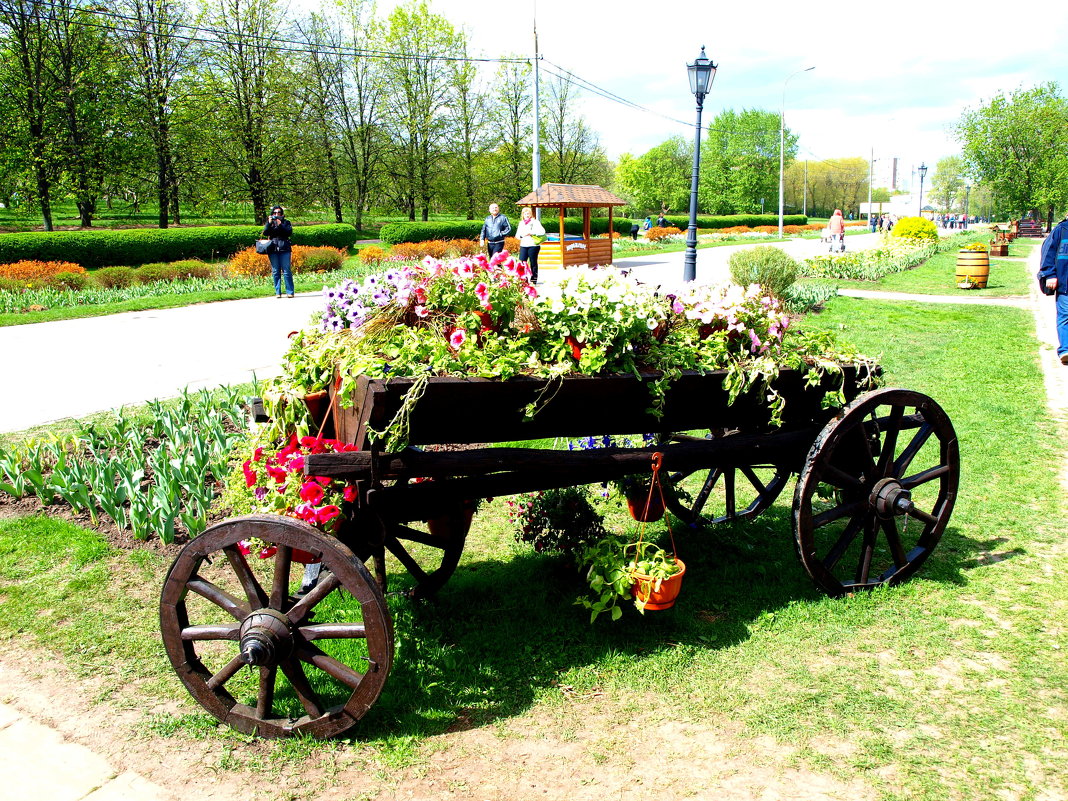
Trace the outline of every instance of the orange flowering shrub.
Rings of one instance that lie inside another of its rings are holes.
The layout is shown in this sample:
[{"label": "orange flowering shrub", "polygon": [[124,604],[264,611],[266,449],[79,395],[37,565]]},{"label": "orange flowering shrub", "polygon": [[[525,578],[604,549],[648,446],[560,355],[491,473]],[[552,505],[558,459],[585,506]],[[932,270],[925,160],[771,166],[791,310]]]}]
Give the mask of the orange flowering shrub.
[{"label": "orange flowering shrub", "polygon": [[448,241],[447,256],[450,258],[456,258],[475,255],[480,252],[480,249],[477,240],[467,239],[454,239]]},{"label": "orange flowering shrub", "polygon": [[674,227],[655,227],[655,226],[646,231],[646,240],[653,242],[659,241],[668,236],[680,234],[683,232],[679,229]]},{"label": "orange flowering shrub", "polygon": [[512,254],[518,254],[520,246],[518,237],[509,236],[504,239],[504,250]]},{"label": "orange flowering shrub", "polygon": [[[293,273],[316,272],[338,269],[344,261],[345,253],[337,248],[292,245],[291,268]],[[267,255],[256,253],[253,246],[233,254],[227,266],[232,275],[247,277],[267,277],[271,275],[270,261]]]},{"label": "orange flowering shrub", "polygon": [[385,257],[385,251],[380,247],[372,245],[359,250],[358,255],[362,265],[378,267]]},{"label": "orange flowering shrub", "polygon": [[423,249],[423,243],[399,243],[393,245],[390,252],[390,256],[406,260],[421,260],[425,253]]},{"label": "orange flowering shrub", "polygon": [[445,240],[436,239],[424,241],[419,243],[423,256],[428,255],[436,259],[445,259],[449,243]]},{"label": "orange flowering shrub", "polygon": [[257,254],[254,247],[250,247],[234,254],[228,263],[227,268],[231,275],[246,277],[263,277],[270,276],[271,272],[269,260],[266,255]]},{"label": "orange flowering shrub", "polygon": [[24,288],[28,287],[35,288],[56,283],[56,276],[62,273],[86,273],[85,268],[77,264],[69,262],[24,260],[18,262],[0,265],[0,278],[8,279],[19,282]]}]

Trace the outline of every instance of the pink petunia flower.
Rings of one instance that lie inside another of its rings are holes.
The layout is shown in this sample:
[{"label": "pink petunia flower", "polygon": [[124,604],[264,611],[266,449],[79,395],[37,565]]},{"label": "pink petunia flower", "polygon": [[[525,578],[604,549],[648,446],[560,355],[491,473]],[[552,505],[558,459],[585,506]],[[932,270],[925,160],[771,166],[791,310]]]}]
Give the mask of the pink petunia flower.
[{"label": "pink petunia flower", "polygon": [[325,496],[325,492],[322,486],[316,481],[307,481],[301,487],[299,493],[301,499],[311,504],[316,505],[320,504]]},{"label": "pink petunia flower", "polygon": [[457,328],[452,333],[449,340],[452,347],[457,350],[461,347],[466,340],[467,336],[465,329],[461,328]]},{"label": "pink petunia flower", "polygon": [[342,514],[341,509],[335,505],[327,505],[316,510],[315,515],[315,520],[320,524],[325,524],[338,517]]}]

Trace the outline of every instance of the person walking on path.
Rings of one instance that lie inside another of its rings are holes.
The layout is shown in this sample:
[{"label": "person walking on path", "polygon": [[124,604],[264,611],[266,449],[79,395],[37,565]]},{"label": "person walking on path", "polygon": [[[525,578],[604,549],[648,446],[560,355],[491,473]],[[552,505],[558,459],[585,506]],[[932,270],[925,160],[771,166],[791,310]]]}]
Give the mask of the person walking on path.
[{"label": "person walking on path", "polygon": [[841,252],[845,252],[844,237],[845,228],[843,215],[841,209],[835,209],[828,224],[828,229],[830,233],[830,244],[829,251],[834,252],[837,243]]},{"label": "person walking on path", "polygon": [[294,285],[291,264],[291,251],[292,223],[285,218],[284,208],[275,205],[271,210],[271,215],[264,227],[261,237],[271,240],[267,253],[270,262],[274,287],[277,298],[281,298],[283,282],[287,297],[294,298]]},{"label": "person walking on path", "polygon": [[521,220],[517,228],[516,234],[519,239],[519,261],[527,264],[531,271],[531,281],[536,285],[538,277],[538,256],[541,244],[545,240],[546,231],[541,222],[534,215],[530,206],[523,208],[521,212]]},{"label": "person walking on path", "polygon": [[489,257],[504,250],[504,240],[511,232],[511,226],[506,216],[500,213],[499,204],[491,203],[488,208],[489,214],[485,219],[480,233],[479,240],[480,245],[485,244]]},{"label": "person walking on path", "polygon": [[668,227],[668,223],[663,213],[658,216],[656,223],[656,227],[664,228]]},{"label": "person walking on path", "polygon": [[1056,323],[1058,338],[1057,354],[1062,365],[1068,365],[1068,216],[1050,232],[1043,243],[1040,258],[1039,280],[1044,282],[1047,291],[1052,291],[1055,297]]}]

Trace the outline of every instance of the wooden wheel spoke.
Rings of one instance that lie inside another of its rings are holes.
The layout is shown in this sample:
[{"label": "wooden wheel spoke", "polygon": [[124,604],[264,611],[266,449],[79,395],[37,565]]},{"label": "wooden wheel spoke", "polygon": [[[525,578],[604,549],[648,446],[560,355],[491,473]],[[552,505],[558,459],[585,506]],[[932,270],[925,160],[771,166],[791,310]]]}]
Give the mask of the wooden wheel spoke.
[{"label": "wooden wheel spoke", "polygon": [[415,579],[417,583],[421,583],[427,579],[429,575],[415,560],[414,558],[395,537],[388,537],[385,542],[385,546],[401,563],[405,568]]},{"label": "wooden wheel spoke", "polygon": [[933,427],[928,423],[925,422],[919,429],[901,455],[894,463],[893,470],[893,475],[900,476],[909,466],[919,451],[928,440],[934,431]]},{"label": "wooden wheel spoke", "polygon": [[763,494],[767,488],[760,480],[752,468],[748,466],[741,466],[739,469],[748,480],[752,487],[757,490],[758,494]]},{"label": "wooden wheel spoke", "polygon": [[404,527],[403,532],[403,536],[393,535],[398,542],[402,539],[415,542],[425,546],[443,550],[448,546],[449,542],[441,537],[433,535],[427,532],[422,532],[408,527]]},{"label": "wooden wheel spoke", "polygon": [[291,547],[284,545],[279,545],[274,561],[274,571],[270,603],[270,608],[278,611],[282,610],[283,605],[289,597],[289,586],[291,577],[292,555]]},{"label": "wooden wheel spoke", "polygon": [[241,585],[252,608],[258,609],[266,607],[268,603],[268,597],[249,566],[244,554],[239,551],[236,546],[229,546],[224,549],[225,554]]},{"label": "wooden wheel spoke", "polygon": [[863,538],[860,555],[855,576],[855,583],[859,585],[867,585],[874,551],[876,536],[876,522],[873,517],[868,517],[865,521]]},{"label": "wooden wheel spoke", "polygon": [[824,482],[841,489],[862,489],[863,483],[858,477],[846,472],[831,464],[827,464],[824,468],[822,478]]},{"label": "wooden wheel spoke", "polygon": [[855,539],[864,521],[864,516],[858,516],[851,519],[837,540],[822,561],[825,567],[829,570],[833,569],[846,551]]},{"label": "wooden wheel spoke", "polygon": [[236,641],[240,639],[240,626],[233,624],[206,624],[189,626],[182,629],[181,634],[182,640],[187,641],[230,640]]},{"label": "wooden wheel spoke", "polygon": [[251,613],[250,607],[210,581],[199,577],[194,577],[187,582],[186,587],[191,591],[203,597],[226,611],[237,620],[242,620]]},{"label": "wooden wheel spoke", "polygon": [[212,676],[206,681],[206,685],[209,689],[214,690],[222,686],[240,670],[246,663],[240,654],[229,661],[222,669]]},{"label": "wooden wheel spoke", "polygon": [[812,518],[812,524],[814,529],[820,528],[845,516],[852,516],[866,507],[868,502],[864,499],[859,499],[854,501],[841,504],[833,508],[820,513]]},{"label": "wooden wheel spoke", "polygon": [[319,717],[323,714],[323,703],[312,687],[299,661],[291,659],[281,661],[280,666],[305,710],[308,715],[314,718]]},{"label": "wooden wheel spoke", "polygon": [[895,565],[899,568],[906,566],[909,560],[901,541],[900,535],[897,529],[896,519],[891,518],[881,520],[880,523]]},{"label": "wooden wheel spoke", "polygon": [[879,460],[876,470],[876,476],[881,477],[886,476],[896,448],[897,441],[905,406],[894,406],[884,426],[885,437],[882,443]]},{"label": "wooden wheel spoke", "polygon": [[902,487],[910,490],[925,483],[949,474],[951,470],[950,465],[939,465],[901,479],[900,480]]},{"label": "wooden wheel spoke", "polygon": [[308,641],[324,639],[362,639],[367,637],[366,627],[361,623],[343,623],[329,623],[313,624],[300,627],[298,632]]},{"label": "wooden wheel spoke", "polygon": [[362,674],[358,673],[346,665],[331,657],[315,646],[310,644],[298,650],[297,655],[300,659],[322,670],[334,678],[352,688],[358,687],[363,678]]},{"label": "wooden wheel spoke", "polygon": [[342,584],[335,574],[331,573],[321,574],[318,584],[286,612],[287,616],[294,625],[298,625],[309,616],[316,605]]},{"label": "wooden wheel spoke", "polygon": [[716,483],[724,471],[720,468],[716,468],[710,471],[701,489],[695,498],[693,504],[693,511],[694,515],[699,515],[708,499]]},{"label": "wooden wheel spoke", "polygon": [[725,513],[726,518],[733,518],[736,514],[736,494],[735,490],[736,468],[730,467],[724,470]]},{"label": "wooden wheel spoke", "polygon": [[256,712],[260,720],[270,718],[273,705],[277,671],[277,665],[260,666],[260,678],[257,696]]}]

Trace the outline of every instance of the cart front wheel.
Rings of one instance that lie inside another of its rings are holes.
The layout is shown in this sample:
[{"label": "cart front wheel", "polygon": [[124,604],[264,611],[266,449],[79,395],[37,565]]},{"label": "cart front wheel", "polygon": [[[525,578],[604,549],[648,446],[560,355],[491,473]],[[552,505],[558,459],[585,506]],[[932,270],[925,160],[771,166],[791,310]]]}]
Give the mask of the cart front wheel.
[{"label": "cart front wheel", "polygon": [[851,403],[821,431],[810,451],[796,487],[793,508],[795,540],[801,562],[817,585],[833,596],[903,581],[915,573],[935,548],[949,520],[957,492],[959,476],[958,443],[950,419],[935,401],[920,393],[902,389],[887,388],[864,394]]},{"label": "cart front wheel", "polygon": [[[163,588],[160,611],[162,638],[175,671],[194,698],[214,717],[245,733],[268,738],[303,734],[324,739],[349,729],[377,701],[393,660],[393,629],[382,594],[363,563],[343,544],[301,521],[270,515],[258,515],[228,520],[210,528],[183,548],[170,569]],[[300,563],[294,568],[294,552],[302,558],[321,558],[322,571],[315,587],[302,594]]]}]

